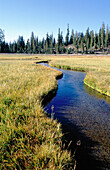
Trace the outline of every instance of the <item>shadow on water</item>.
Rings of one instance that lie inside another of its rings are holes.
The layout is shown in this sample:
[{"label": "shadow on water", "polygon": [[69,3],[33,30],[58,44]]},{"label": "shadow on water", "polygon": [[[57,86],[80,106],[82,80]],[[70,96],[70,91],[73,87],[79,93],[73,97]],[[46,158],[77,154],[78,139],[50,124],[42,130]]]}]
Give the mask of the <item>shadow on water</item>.
[{"label": "shadow on water", "polygon": [[[59,115],[55,116],[54,115],[54,119],[57,119],[59,123],[61,123],[62,130],[63,134],[63,138],[62,141],[64,146],[65,146],[64,148],[71,152],[72,155],[75,155],[75,160],[77,161],[76,170],[104,170],[104,162],[100,161],[102,160],[97,160],[95,156],[93,156],[92,152],[92,148],[95,146],[99,145],[99,143],[94,141],[90,138],[85,135],[85,134],[81,132],[80,127],[76,126],[73,122],[70,121],[66,118],[60,115],[58,116]],[[51,117],[51,115],[47,115],[50,117]]]},{"label": "shadow on water", "polygon": [[[109,154],[110,140],[109,136],[110,124],[109,119],[110,121],[110,105],[109,98],[98,93],[86,86],[84,86],[83,82],[85,75],[85,73],[69,71],[62,70],[64,75],[63,78],[58,81],[58,90],[56,94],[55,92],[54,98],[48,103],[46,105],[44,109],[47,113],[51,114],[52,110],[51,109],[52,104],[54,107],[54,118],[58,120],[61,124],[62,126],[62,130],[64,134],[63,141],[63,143],[65,143],[66,148],[70,150],[73,155],[76,149],[76,152],[75,157],[77,161],[77,170],[83,170],[81,169],[88,170],[108,170],[109,168],[109,163],[110,159]],[[77,147],[76,143],[80,140],[82,145],[78,146]],[[48,66],[47,63],[46,66]]]},{"label": "shadow on water", "polygon": [[[80,132],[79,127],[75,126],[75,125],[68,122],[68,126],[67,124],[66,127],[62,121],[62,127],[64,135],[65,133],[64,137],[66,145],[66,149],[67,147],[71,152],[73,155],[75,150],[76,150],[75,157],[75,158],[77,162],[77,168],[75,169],[80,170],[84,169],[87,170],[96,170],[103,169],[104,165],[103,167],[103,162],[102,162],[98,160],[96,160],[96,159],[92,154],[92,147],[96,146],[97,144],[98,146],[98,143],[93,141],[93,140],[89,138],[82,133]],[[81,141],[81,145],[79,146],[77,146],[77,141],[81,140],[79,141]],[[69,148],[68,148],[68,144],[70,143],[71,140],[72,142]]]},{"label": "shadow on water", "polygon": [[84,84],[84,88],[86,92],[92,96],[97,97],[95,98],[101,99],[109,103],[107,104],[110,104],[110,97],[107,96],[102,94],[91,88]]}]

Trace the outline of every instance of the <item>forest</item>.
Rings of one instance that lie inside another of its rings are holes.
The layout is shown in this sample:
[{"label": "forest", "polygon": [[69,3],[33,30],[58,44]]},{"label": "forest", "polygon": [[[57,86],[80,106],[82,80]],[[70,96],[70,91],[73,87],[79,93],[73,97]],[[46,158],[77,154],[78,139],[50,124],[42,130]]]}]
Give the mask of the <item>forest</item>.
[{"label": "forest", "polygon": [[23,36],[19,36],[17,40],[17,41],[12,42],[9,43],[5,42],[5,37],[4,32],[0,27],[0,53],[17,53],[36,54],[79,54],[77,53],[86,54],[94,54],[99,53],[97,54],[103,53],[107,54],[110,53],[110,30],[108,24],[105,28],[105,24],[103,23],[99,30],[99,32],[97,33],[92,30],[90,32],[89,27],[88,27],[85,34],[82,32],[77,32],[77,30],[74,34],[74,30],[70,31],[69,27],[69,23],[67,27],[67,32],[65,37],[64,38],[63,33],[59,27],[58,32],[58,38],[56,39],[54,38],[53,33],[49,35],[47,32],[46,37],[41,40],[39,40],[39,37],[35,35],[34,36],[34,32],[31,33],[31,37],[25,42]]}]

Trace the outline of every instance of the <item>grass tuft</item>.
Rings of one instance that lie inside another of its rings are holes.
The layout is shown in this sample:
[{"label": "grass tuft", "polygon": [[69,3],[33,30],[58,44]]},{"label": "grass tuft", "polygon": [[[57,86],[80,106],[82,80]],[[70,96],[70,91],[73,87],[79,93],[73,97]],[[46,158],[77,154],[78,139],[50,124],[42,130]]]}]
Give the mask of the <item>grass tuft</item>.
[{"label": "grass tuft", "polygon": [[74,164],[73,159],[68,151],[62,149],[62,136],[61,125],[55,120],[48,118],[44,112],[42,106],[42,101],[45,97],[49,95],[53,95],[51,92],[55,93],[55,90],[57,90],[57,82],[56,78],[63,75],[62,73],[46,67],[38,65],[34,65],[30,64],[30,61],[10,61],[0,61],[0,129],[1,133],[0,140],[0,169],[66,169]]}]

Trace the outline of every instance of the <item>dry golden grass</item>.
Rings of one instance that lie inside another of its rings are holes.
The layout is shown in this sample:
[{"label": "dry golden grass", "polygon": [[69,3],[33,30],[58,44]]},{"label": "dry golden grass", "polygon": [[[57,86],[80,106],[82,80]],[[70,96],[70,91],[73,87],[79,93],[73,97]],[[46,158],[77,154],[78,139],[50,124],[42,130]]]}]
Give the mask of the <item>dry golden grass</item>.
[{"label": "dry golden grass", "polygon": [[[70,69],[78,71],[83,71],[87,72],[87,74],[84,81],[85,84],[98,91],[103,94],[110,96],[110,56],[68,56],[64,55],[66,56],[43,56],[44,59],[46,60],[46,59],[50,61],[50,65],[56,67],[64,69]],[[41,57],[37,57],[40,59],[41,59]]]},{"label": "dry golden grass", "polygon": [[67,169],[72,166],[72,158],[70,154],[67,150],[62,150],[62,140],[61,142],[62,134],[60,124],[55,120],[47,118],[47,117],[42,108],[41,103],[44,97],[51,93],[48,92],[52,92],[54,93],[57,88],[57,82],[56,77],[62,73],[46,67],[38,65],[36,65],[29,61],[21,61],[17,60],[15,61],[11,61],[5,60],[7,61],[0,61],[0,129],[1,133],[0,140],[0,161],[1,159],[0,169],[61,169]]},{"label": "dry golden grass", "polygon": [[48,169],[68,169],[72,166],[71,162],[73,161],[71,156],[66,150],[62,150],[62,144],[61,140],[62,134],[60,125],[55,120],[47,118],[47,117],[42,108],[41,104],[43,99],[49,94],[55,93],[55,91],[57,88],[57,83],[56,78],[61,72],[56,71],[52,69],[37,65],[33,63],[45,60],[50,61],[51,65],[61,68],[77,70],[82,71],[86,71],[87,73],[84,83],[93,88],[106,95],[110,96],[110,57],[106,56],[53,56],[49,56],[45,55],[41,56],[31,55],[30,56],[26,55],[0,55],[0,129],[1,133],[0,140],[0,158],[1,162],[0,167],[2,169]]}]

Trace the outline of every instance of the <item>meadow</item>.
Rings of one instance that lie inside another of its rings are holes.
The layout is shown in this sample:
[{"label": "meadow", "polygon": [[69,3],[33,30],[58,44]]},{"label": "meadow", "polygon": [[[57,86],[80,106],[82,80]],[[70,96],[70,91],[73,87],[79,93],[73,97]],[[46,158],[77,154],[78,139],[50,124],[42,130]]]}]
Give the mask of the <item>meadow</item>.
[{"label": "meadow", "polygon": [[49,169],[68,169],[74,165],[74,161],[69,152],[65,150],[62,144],[62,136],[61,125],[56,121],[58,120],[53,120],[52,115],[50,119],[47,117],[47,113],[44,112],[42,105],[43,100],[49,95],[53,96],[57,89],[57,77],[62,76],[62,72],[56,71],[50,68],[39,65],[33,64],[37,61],[19,60],[1,60],[0,63],[0,129],[1,133],[0,140],[0,169]]},{"label": "meadow", "polygon": [[36,65],[37,62],[45,61],[49,61],[49,64],[52,66],[64,69],[69,69],[79,71],[83,71],[87,73],[83,83],[98,91],[109,96],[110,96],[110,56],[89,56],[51,55],[12,55],[0,55],[0,129],[1,133],[0,140],[0,169],[49,169],[70,169],[74,167],[75,161],[73,156],[66,150],[62,144],[62,138],[63,136],[61,128],[61,124],[58,123],[57,120],[53,120],[53,115],[49,119],[43,108],[43,102],[51,97],[55,95],[58,87],[57,83],[57,79],[62,76],[62,72],[51,69],[40,65]]},{"label": "meadow", "polygon": [[[50,66],[51,66],[63,69],[79,71],[85,72],[87,73],[85,79],[84,78],[84,83],[88,86],[98,91],[99,92],[108,96],[110,96],[110,56],[94,56],[90,55],[86,56],[81,55],[77,56],[78,55],[74,56],[68,55],[69,56],[63,55],[65,56],[59,56],[55,55],[57,56],[51,56],[47,57],[43,56],[44,60],[46,60],[50,61]],[[40,56],[39,59],[41,58]]]}]

